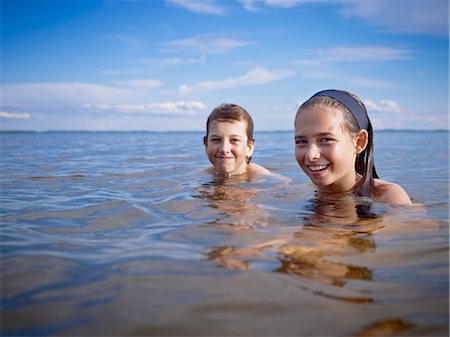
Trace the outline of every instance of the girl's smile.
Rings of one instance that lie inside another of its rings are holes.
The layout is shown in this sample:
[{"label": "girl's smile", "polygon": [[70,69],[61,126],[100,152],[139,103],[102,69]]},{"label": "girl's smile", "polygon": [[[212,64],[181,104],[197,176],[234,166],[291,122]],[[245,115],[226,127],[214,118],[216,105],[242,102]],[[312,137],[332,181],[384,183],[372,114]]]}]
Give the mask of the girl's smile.
[{"label": "girl's smile", "polygon": [[325,170],[327,169],[329,165],[322,165],[316,166],[318,165],[311,166],[313,165],[307,165],[308,169],[312,172],[313,175],[318,176],[325,174]]}]

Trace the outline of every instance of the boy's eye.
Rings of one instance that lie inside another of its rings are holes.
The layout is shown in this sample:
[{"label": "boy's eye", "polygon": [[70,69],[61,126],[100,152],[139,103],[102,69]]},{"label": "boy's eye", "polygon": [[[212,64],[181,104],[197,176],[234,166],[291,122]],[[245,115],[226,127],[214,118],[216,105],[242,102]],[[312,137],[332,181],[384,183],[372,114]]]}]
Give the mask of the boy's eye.
[{"label": "boy's eye", "polygon": [[295,142],[296,145],[303,145],[307,144],[307,141],[302,139],[296,139]]},{"label": "boy's eye", "polygon": [[236,138],[232,138],[231,141],[232,142],[240,142],[240,139]]},{"label": "boy's eye", "polygon": [[220,142],[220,139],[216,138],[211,138],[210,141],[214,143]]}]

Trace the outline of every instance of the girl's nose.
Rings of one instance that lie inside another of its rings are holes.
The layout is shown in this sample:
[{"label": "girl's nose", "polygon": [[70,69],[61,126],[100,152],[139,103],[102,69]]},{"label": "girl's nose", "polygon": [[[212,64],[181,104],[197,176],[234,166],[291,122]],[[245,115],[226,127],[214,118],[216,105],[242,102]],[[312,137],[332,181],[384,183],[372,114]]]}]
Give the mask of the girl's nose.
[{"label": "girl's nose", "polygon": [[312,145],[309,145],[307,150],[306,157],[307,160],[312,162],[320,158],[320,148],[314,144],[310,144]]}]

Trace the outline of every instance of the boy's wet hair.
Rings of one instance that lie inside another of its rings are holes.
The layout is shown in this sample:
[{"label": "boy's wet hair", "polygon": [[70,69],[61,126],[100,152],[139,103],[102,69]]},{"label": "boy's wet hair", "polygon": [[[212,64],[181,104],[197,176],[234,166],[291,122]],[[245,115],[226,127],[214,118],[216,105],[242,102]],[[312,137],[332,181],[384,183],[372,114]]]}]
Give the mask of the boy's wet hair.
[{"label": "boy's wet hair", "polygon": [[238,122],[242,121],[246,122],[246,132],[249,142],[254,142],[253,133],[254,126],[253,121],[249,113],[242,107],[236,104],[224,103],[213,109],[208,118],[206,124],[206,139],[209,134],[209,129],[210,125],[214,122]]},{"label": "boy's wet hair", "polygon": [[[327,90],[316,94],[302,104],[298,110],[295,119],[296,120],[300,112],[310,107],[317,106],[324,106],[336,108],[342,112],[344,117],[344,126],[350,134],[355,135],[363,128],[368,132],[368,143],[364,151],[359,154],[356,159],[355,166],[355,171],[363,177],[360,180],[354,187],[354,194],[361,196],[365,196],[372,197],[380,192],[375,189],[374,178],[379,178],[375,168],[373,153],[374,149],[373,138],[373,129],[364,104],[357,96],[347,91],[341,90]],[[357,105],[358,111],[352,112],[348,106],[333,96],[333,93],[336,93],[338,97],[343,96],[347,100],[352,100],[353,106]],[[358,115],[364,113],[367,119],[364,126],[360,128],[358,121],[360,119]],[[326,94],[330,91],[330,95]]]}]

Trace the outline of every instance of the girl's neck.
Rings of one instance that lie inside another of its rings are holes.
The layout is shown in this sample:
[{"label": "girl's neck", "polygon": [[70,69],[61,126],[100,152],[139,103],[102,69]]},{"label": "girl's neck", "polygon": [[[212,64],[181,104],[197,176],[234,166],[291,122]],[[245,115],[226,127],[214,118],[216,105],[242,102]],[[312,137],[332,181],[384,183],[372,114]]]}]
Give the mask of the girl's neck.
[{"label": "girl's neck", "polygon": [[332,196],[345,195],[352,194],[356,185],[360,180],[362,176],[355,172],[353,177],[346,177],[345,181],[337,182],[335,184],[327,186],[321,188],[317,186],[317,194],[323,196]]}]

